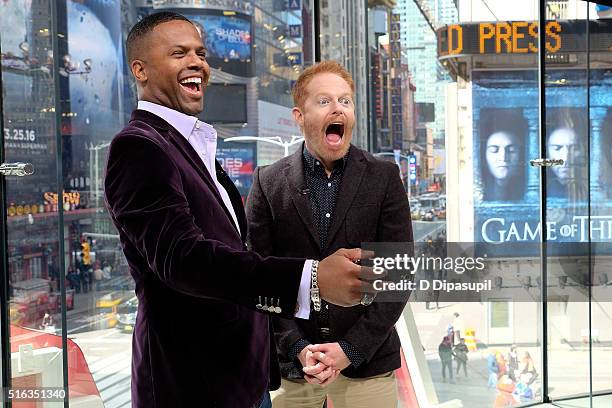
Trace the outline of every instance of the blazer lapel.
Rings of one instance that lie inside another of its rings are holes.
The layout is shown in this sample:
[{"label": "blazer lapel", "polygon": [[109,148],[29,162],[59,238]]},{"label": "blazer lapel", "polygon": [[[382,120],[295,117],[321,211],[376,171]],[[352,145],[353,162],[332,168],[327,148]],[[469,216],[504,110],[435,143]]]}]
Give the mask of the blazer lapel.
[{"label": "blazer lapel", "polygon": [[359,189],[367,164],[363,155],[358,149],[352,148],[342,176],[342,180],[339,191],[333,218],[327,238],[326,247],[333,241],[341,226],[344,221],[346,214],[352,203]]},{"label": "blazer lapel", "polygon": [[196,170],[205,182],[225,212],[230,222],[238,233],[238,230],[234,223],[229,211],[226,207],[214,181],[211,176],[206,167],[190,143],[173,127],[167,122],[158,116],[147,111],[139,110],[133,111],[132,120],[140,121],[156,129],[160,134],[164,136],[177,148]]},{"label": "blazer lapel", "polygon": [[302,156],[302,149],[298,149],[291,157],[289,164],[285,169],[285,179],[288,187],[288,191],[295,206],[298,214],[317,246],[321,249],[318,236],[314,222],[312,211],[312,207],[308,193],[304,193],[306,186],[303,161]]},{"label": "blazer lapel", "polygon": [[223,203],[222,199],[212,178],[206,167],[189,142],[176,130],[172,129],[173,134],[170,138],[170,141],[178,148],[209,186],[220,203]]}]

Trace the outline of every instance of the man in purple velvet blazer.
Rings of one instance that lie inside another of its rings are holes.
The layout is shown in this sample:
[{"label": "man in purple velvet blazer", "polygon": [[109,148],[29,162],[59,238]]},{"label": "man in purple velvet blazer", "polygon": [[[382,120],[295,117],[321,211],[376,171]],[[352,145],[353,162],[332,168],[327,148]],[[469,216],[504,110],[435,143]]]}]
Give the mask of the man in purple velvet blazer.
[{"label": "man in purple velvet blazer", "polygon": [[[363,285],[364,270],[352,262],[362,256],[359,250],[341,250],[320,261],[295,258],[262,257],[246,248],[247,225],[240,195],[227,175],[215,159],[216,131],[193,116],[202,111],[204,89],[210,74],[201,37],[193,24],[180,14],[164,12],[146,17],[133,27],[127,39],[128,60],[138,88],[139,104],[129,123],[115,138],[110,146],[105,183],[105,197],[110,215],[118,230],[125,255],[135,282],[139,305],[133,341],[132,381],[132,406],[137,407],[196,407],[248,408],[261,406],[268,388],[278,388],[279,376],[275,348],[271,346],[269,315],[308,318],[310,311],[310,287],[316,285],[315,274],[322,299],[343,306],[358,304],[363,290],[372,291],[371,285]],[[307,374],[325,376],[324,370],[334,369],[334,361],[321,353],[312,353]]]}]

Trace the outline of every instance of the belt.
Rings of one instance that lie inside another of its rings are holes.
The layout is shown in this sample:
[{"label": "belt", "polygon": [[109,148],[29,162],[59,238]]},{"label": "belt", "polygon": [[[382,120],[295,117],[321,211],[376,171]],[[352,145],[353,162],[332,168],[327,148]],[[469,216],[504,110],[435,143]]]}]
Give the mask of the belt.
[{"label": "belt", "polygon": [[324,340],[328,340],[330,336],[330,328],[326,327],[320,327],[318,329],[320,337]]}]

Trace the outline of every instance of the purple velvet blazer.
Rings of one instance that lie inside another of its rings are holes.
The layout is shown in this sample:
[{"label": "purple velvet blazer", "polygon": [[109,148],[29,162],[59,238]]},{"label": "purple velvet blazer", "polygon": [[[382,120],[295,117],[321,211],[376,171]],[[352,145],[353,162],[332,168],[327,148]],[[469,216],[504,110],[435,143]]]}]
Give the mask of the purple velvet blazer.
[{"label": "purple velvet blazer", "polygon": [[[105,180],[105,200],[112,219],[119,232],[121,243],[133,278],[139,303],[133,339],[132,366],[132,407],[206,407],[245,408],[253,406],[260,398],[268,385],[273,389],[279,385],[279,375],[275,348],[271,346],[269,314],[289,318],[294,314],[304,259],[264,257],[246,250],[245,241],[247,226],[240,194],[217,162],[217,178],[228,192],[238,219],[242,235],[236,229],[208,171],[186,139],[166,121],[149,112],[136,109],[129,123],[114,139],[110,147]],[[256,306],[265,302],[274,306],[272,314]]]}]

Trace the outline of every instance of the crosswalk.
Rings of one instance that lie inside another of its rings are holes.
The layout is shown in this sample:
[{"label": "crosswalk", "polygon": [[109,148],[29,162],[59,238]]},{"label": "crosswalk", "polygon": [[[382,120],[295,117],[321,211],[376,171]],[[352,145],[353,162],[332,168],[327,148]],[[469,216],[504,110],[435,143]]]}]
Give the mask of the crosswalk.
[{"label": "crosswalk", "polygon": [[84,352],[89,368],[100,394],[105,408],[119,408],[131,406],[131,335],[118,332],[115,328],[99,331],[93,336],[91,332],[74,339]]},{"label": "crosswalk", "polygon": [[93,364],[89,364],[90,370],[97,386],[104,404],[105,408],[112,408],[129,407],[131,402],[130,385],[131,382],[130,377],[131,353],[125,352],[103,358],[97,359]]}]

